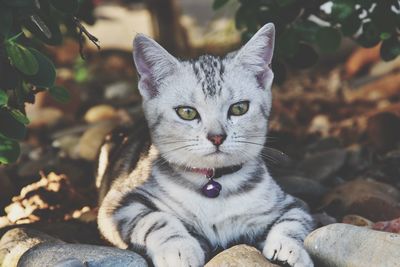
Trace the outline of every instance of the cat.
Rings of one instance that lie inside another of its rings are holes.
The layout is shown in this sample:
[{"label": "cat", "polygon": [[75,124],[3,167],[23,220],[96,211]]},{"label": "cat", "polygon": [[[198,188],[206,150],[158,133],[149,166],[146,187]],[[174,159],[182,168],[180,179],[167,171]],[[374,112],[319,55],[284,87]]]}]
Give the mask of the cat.
[{"label": "cat", "polygon": [[[109,156],[104,148],[100,154],[99,181],[106,175],[114,180],[99,209],[98,224],[102,235],[115,246],[145,253],[156,267],[202,267],[216,252],[236,244],[249,244],[259,249],[268,260],[287,263],[294,267],[310,267],[314,264],[303,246],[303,240],[313,228],[313,220],[303,202],[283,192],[269,174],[261,153],[266,140],[268,120],[271,106],[271,87],[273,79],[271,64],[274,46],[275,30],[273,23],[265,25],[238,51],[221,58],[209,55],[200,56],[197,60],[181,61],[171,55],[157,43],[145,35],[139,34],[134,39],[134,61],[140,78],[138,87],[143,99],[143,109],[150,133],[152,145],[138,139],[126,143],[122,146],[125,154],[119,158],[112,168],[104,167]],[[135,134],[139,137],[141,131],[137,130]],[[144,151],[139,158],[138,151]]]}]

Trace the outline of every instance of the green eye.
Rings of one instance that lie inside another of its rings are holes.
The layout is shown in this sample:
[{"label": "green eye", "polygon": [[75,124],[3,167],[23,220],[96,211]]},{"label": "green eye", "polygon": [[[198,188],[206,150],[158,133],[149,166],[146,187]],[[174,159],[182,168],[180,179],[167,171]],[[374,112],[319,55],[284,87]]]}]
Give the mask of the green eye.
[{"label": "green eye", "polygon": [[199,115],[196,109],[192,108],[193,107],[181,106],[183,107],[179,107],[175,108],[176,112],[177,112],[178,116],[184,120],[193,120],[199,117]]},{"label": "green eye", "polygon": [[249,102],[247,101],[242,101],[231,105],[229,109],[229,113],[227,114],[235,116],[240,116],[244,114],[248,111],[249,107]]}]

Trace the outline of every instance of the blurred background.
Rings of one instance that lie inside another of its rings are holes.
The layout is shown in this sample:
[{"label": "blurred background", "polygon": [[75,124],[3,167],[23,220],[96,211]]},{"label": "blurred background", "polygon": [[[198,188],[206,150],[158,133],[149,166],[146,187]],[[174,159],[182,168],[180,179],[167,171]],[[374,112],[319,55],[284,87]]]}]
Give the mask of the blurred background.
[{"label": "blurred background", "polygon": [[132,41],[136,33],[143,33],[154,38],[172,54],[185,60],[206,53],[222,55],[235,50],[251,37],[259,27],[268,22],[274,22],[277,29],[277,42],[273,67],[276,77],[273,87],[273,104],[266,161],[277,181],[285,190],[307,202],[320,226],[335,222],[343,222],[399,233],[398,223],[400,215],[400,49],[399,41],[400,23],[400,2],[396,0],[378,2],[347,0],[336,1],[208,0],[119,0],[49,1],[1,0],[0,5],[0,61],[0,198],[0,235],[15,225],[28,224],[73,242],[103,244],[96,229],[97,196],[94,177],[99,148],[108,134],[122,125],[132,125],[142,116],[141,99],[137,90],[137,77],[132,58]]}]

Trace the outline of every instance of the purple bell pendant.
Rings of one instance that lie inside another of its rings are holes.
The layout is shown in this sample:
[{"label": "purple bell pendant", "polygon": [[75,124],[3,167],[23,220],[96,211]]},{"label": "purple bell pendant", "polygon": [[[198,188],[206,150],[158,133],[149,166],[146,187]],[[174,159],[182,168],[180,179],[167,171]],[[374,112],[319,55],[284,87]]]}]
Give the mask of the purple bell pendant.
[{"label": "purple bell pendant", "polygon": [[208,182],[202,187],[202,192],[205,196],[210,198],[214,198],[218,197],[222,188],[221,184],[215,181],[211,178],[210,178]]}]

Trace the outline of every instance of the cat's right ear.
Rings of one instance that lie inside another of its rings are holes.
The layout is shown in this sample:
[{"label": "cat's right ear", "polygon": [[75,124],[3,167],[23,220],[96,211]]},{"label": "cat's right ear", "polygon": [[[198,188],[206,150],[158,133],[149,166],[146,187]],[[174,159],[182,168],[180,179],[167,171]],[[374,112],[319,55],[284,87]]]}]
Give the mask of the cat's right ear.
[{"label": "cat's right ear", "polygon": [[137,34],[133,43],[134,47],[133,56],[137,71],[140,77],[139,84],[139,90],[144,99],[148,99],[157,96],[159,83],[177,69],[179,61],[171,55],[162,47],[156,42],[150,38],[142,34]]}]

